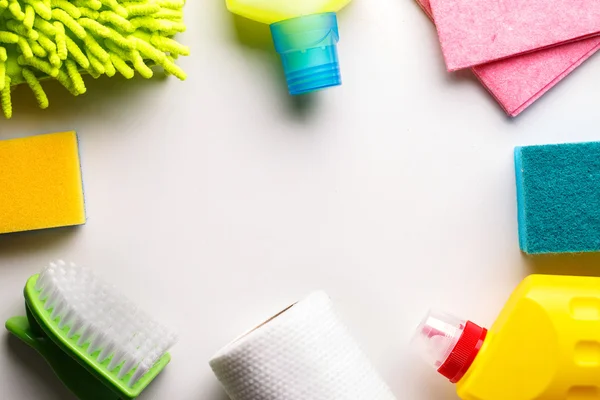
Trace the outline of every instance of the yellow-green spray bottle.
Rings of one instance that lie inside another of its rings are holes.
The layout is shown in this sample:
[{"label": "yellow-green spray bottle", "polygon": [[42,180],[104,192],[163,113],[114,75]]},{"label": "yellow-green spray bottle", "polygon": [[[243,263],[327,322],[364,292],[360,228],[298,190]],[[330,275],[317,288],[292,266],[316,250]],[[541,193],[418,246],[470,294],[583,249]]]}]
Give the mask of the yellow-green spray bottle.
[{"label": "yellow-green spray bottle", "polygon": [[276,50],[281,55],[290,94],[295,95],[307,93],[341,84],[341,78],[337,50],[337,44],[339,37],[336,13],[348,4],[351,0],[226,0],[228,9],[233,13],[252,20],[270,25],[272,35]]}]

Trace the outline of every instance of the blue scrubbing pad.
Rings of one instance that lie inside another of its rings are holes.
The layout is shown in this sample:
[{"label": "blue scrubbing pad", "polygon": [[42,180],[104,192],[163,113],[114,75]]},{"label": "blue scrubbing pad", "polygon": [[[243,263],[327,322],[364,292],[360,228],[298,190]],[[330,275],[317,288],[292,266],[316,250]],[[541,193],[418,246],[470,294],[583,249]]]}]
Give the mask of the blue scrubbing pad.
[{"label": "blue scrubbing pad", "polygon": [[521,250],[529,254],[594,252],[600,250],[600,142],[516,147],[515,152],[515,160],[518,204],[519,238]]}]

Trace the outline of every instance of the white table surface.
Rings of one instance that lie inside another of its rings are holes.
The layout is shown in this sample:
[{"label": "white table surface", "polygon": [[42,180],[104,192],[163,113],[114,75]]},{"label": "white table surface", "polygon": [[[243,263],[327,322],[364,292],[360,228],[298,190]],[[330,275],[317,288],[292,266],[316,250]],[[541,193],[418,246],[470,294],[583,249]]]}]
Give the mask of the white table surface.
[{"label": "white table surface", "polygon": [[[52,108],[39,111],[28,89],[22,87],[15,96],[15,118],[0,122],[0,139],[74,129],[79,133],[89,223],[79,228],[0,236],[0,320],[24,313],[22,290],[26,280],[51,259],[62,258],[91,266],[145,308],[181,332],[181,341],[172,351],[172,363],[140,399],[226,400],[207,363],[212,354],[243,331],[315,289],[326,289],[355,336],[400,400],[456,400],[454,388],[414,357],[408,343],[415,326],[430,307],[439,308],[489,326],[517,283],[530,272],[597,274],[598,256],[578,256],[525,260],[518,248],[512,152],[515,145],[600,139],[597,126],[600,85],[600,58],[590,60],[517,119],[510,119],[469,73],[446,74],[433,26],[411,0],[358,0],[339,15],[341,38],[339,47],[344,86],[296,100],[288,97],[278,56],[273,52],[267,28],[231,17],[222,0],[191,0],[186,7],[189,30],[178,39],[192,48],[193,55],[179,61],[190,77],[184,84],[173,78],[148,81],[116,79],[89,82],[88,94],[76,99],[57,85],[47,85]],[[0,335],[0,386],[3,399],[72,399],[39,356],[5,333]]]}]

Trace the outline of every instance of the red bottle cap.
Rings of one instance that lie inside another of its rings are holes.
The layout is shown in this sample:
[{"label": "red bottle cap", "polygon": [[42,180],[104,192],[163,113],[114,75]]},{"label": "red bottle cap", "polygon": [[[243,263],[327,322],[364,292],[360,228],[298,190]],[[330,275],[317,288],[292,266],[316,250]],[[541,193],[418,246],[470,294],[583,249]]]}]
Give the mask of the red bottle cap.
[{"label": "red bottle cap", "polygon": [[439,311],[431,310],[418,328],[412,344],[417,348],[426,362],[432,366],[441,374],[454,383],[458,382],[465,374],[475,359],[482,346],[487,334],[487,330],[473,323]]},{"label": "red bottle cap", "polygon": [[474,361],[482,346],[487,334],[487,330],[474,323],[467,321],[464,327],[462,334],[445,362],[439,367],[438,372],[447,378],[453,383],[457,383],[465,374]]}]

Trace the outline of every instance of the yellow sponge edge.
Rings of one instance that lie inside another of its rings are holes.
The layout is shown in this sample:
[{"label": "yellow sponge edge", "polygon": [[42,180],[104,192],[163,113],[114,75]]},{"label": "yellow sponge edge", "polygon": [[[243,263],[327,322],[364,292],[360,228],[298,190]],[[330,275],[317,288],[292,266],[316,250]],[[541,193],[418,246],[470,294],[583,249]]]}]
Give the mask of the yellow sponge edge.
[{"label": "yellow sponge edge", "polygon": [[0,234],[84,224],[86,220],[82,180],[76,132],[64,132],[10,140],[0,141]]}]

